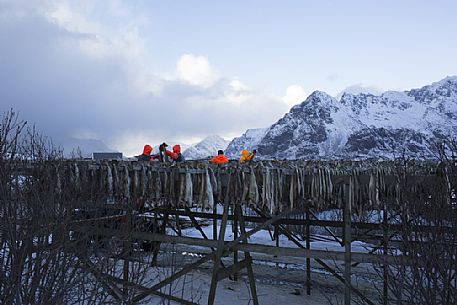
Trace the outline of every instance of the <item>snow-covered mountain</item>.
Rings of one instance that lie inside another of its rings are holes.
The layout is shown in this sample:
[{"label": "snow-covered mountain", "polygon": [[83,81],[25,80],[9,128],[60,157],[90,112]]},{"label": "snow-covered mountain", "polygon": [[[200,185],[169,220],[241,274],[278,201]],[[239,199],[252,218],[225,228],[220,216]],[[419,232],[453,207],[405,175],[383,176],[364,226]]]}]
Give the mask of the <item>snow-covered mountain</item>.
[{"label": "snow-covered mountain", "polygon": [[240,154],[243,149],[247,149],[251,151],[257,147],[262,139],[265,135],[269,128],[258,128],[256,129],[249,129],[241,136],[232,140],[229,144],[226,150],[226,155],[230,158],[239,158]]},{"label": "snow-covered mountain", "polygon": [[238,156],[242,148],[257,149],[259,158],[296,159],[339,158],[392,158],[396,156],[403,155],[425,158],[436,158],[436,143],[453,136],[457,135],[457,76],[453,76],[419,89],[401,92],[391,91],[378,95],[360,93],[356,95],[346,93],[338,100],[323,92],[315,91],[302,103],[293,107],[285,116],[266,129],[249,130],[240,137],[233,140],[227,150],[228,155]]},{"label": "snow-covered mountain", "polygon": [[206,159],[213,156],[217,155],[217,151],[226,149],[230,141],[226,140],[219,136],[215,135],[212,135],[207,137],[198,143],[189,147],[185,150],[184,150],[183,154],[186,160],[191,160]]}]

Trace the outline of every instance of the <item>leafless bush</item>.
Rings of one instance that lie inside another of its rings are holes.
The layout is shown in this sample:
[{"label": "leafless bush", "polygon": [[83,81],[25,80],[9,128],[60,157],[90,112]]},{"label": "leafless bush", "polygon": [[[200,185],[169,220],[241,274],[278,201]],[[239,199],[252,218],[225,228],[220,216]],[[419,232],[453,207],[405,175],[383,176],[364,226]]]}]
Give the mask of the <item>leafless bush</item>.
[{"label": "leafless bush", "polygon": [[416,166],[409,161],[403,160],[398,163],[396,176],[398,180],[397,200],[390,205],[394,208],[389,209],[389,214],[396,215],[397,222],[401,225],[401,229],[398,233],[397,238],[401,243],[397,250],[401,254],[413,258],[405,265],[389,266],[388,273],[389,303],[406,304],[457,304],[457,281],[456,277],[457,265],[457,209],[454,201],[457,178],[456,162],[448,154],[452,146],[447,149],[441,147],[440,161],[433,178],[407,174]]},{"label": "leafless bush", "polygon": [[[35,128],[27,128],[27,123],[19,119],[17,114],[11,110],[3,114],[0,126],[0,191],[0,216],[1,220],[0,239],[0,301],[4,304],[60,304],[69,302],[68,292],[74,284],[80,281],[80,275],[78,271],[78,261],[71,252],[63,251],[69,244],[66,236],[62,233],[65,226],[65,212],[61,204],[60,198],[56,198],[54,189],[50,189],[51,184],[47,181],[54,178],[46,175],[43,171],[43,165],[49,160],[59,158],[60,153],[52,148],[48,141],[37,133]],[[34,162],[37,166],[30,171],[30,162]]]},{"label": "leafless bush", "polygon": [[[138,229],[132,216],[132,208],[137,199],[132,198],[119,199],[126,207],[116,210],[106,206],[106,194],[101,191],[99,172],[95,170],[77,177],[67,169],[73,165],[64,160],[62,151],[55,149],[51,141],[38,133],[35,127],[28,128],[27,122],[20,120],[18,114],[11,110],[4,113],[0,123],[0,304],[110,304],[128,303],[139,292],[170,272],[157,268],[151,268],[152,256],[141,249],[141,242],[132,238],[132,232]],[[111,230],[117,234],[106,234]]]}]

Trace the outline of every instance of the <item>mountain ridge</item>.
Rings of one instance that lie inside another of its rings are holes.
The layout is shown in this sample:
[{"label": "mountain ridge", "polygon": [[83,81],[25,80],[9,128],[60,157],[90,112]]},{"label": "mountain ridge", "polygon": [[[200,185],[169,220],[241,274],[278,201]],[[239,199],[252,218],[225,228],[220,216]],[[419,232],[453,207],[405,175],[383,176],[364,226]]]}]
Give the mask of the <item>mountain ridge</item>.
[{"label": "mountain ridge", "polygon": [[400,155],[430,159],[437,158],[436,143],[457,134],[457,76],[450,76],[429,85],[407,91],[386,91],[379,95],[365,93],[353,94],[344,92],[339,100],[322,91],[314,91],[305,101],[292,107],[289,112],[269,127],[261,129],[262,133],[256,137],[250,137],[246,135],[249,130],[241,136],[233,139],[227,149],[228,156],[238,156],[242,148],[258,149],[258,158],[271,159],[306,159],[377,158],[390,159]]}]

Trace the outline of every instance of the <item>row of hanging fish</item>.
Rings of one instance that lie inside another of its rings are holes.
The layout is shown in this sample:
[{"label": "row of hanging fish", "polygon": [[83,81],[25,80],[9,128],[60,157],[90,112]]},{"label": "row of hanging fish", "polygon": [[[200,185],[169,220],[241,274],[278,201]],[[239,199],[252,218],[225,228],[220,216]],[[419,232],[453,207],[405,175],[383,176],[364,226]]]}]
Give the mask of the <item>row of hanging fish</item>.
[{"label": "row of hanging fish", "polygon": [[[53,182],[54,192],[61,193],[66,190],[86,201],[122,203],[133,201],[141,198],[155,205],[165,205],[173,207],[198,207],[204,210],[212,209],[215,202],[229,202],[234,204],[251,205],[273,213],[286,210],[302,210],[309,206],[318,211],[336,207],[341,207],[347,202],[351,202],[353,210],[361,212],[365,209],[381,206],[381,202],[396,200],[399,196],[399,177],[398,168],[394,164],[375,162],[333,161],[262,161],[249,164],[230,163],[225,165],[219,165],[193,161],[176,164],[107,161],[101,162],[72,162],[66,161],[49,166],[46,179]],[[412,164],[409,172],[421,177],[425,174],[433,174],[437,167],[433,164],[416,166]],[[412,190],[420,188],[420,182],[411,186]]]}]

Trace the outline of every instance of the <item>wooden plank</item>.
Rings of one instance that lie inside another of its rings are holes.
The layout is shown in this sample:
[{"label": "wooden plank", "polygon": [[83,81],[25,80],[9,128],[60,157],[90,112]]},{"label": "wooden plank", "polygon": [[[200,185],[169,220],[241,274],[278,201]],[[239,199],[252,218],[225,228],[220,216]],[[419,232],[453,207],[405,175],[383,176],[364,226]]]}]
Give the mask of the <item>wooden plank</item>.
[{"label": "wooden plank", "polygon": [[[307,295],[311,295],[311,267],[310,258],[306,258],[306,287]],[[310,227],[309,223],[310,217],[309,218],[310,214],[309,201],[306,207],[306,220],[308,221],[308,225],[306,227],[306,249],[310,250],[311,249],[310,236]],[[312,215],[315,217],[313,213]]]},{"label": "wooden plank", "polygon": [[[224,243],[224,256],[228,255],[235,250],[267,254],[280,256],[301,257],[306,257],[337,261],[344,261],[344,252],[321,250],[310,250],[301,248],[279,247],[256,244],[239,244],[239,238],[233,241]],[[173,236],[156,233],[142,232],[137,231],[132,233],[132,238],[169,243],[175,243],[207,247],[217,247],[217,241],[185,236]],[[386,263],[392,265],[409,265],[418,264],[422,261],[418,258],[401,256],[374,254],[362,253],[353,251],[351,259],[353,261],[363,263]],[[109,236],[122,234],[122,231],[110,229],[93,227],[90,231],[96,234]],[[247,237],[252,236],[256,231],[251,230],[246,233]]]},{"label": "wooden plank", "polygon": [[344,185],[345,196],[343,204],[344,204],[343,216],[344,222],[344,246],[345,250],[344,255],[344,270],[345,286],[344,301],[345,305],[351,305],[351,293],[352,289],[351,278],[351,245],[352,241],[351,230],[351,206],[353,203],[353,177],[350,178],[350,183]]},{"label": "wooden plank", "polygon": [[[282,226],[279,227],[279,228],[283,234],[284,234],[295,244],[301,249],[311,250],[309,249],[311,248],[305,248],[293,235],[286,227]],[[344,284],[345,284],[345,279],[339,275],[336,271],[325,263],[325,262],[318,258],[314,258],[317,263],[319,264],[332,274],[339,280]],[[363,300],[364,300],[366,304],[373,305],[375,304],[372,302],[362,293],[359,290],[352,286],[352,290]]]},{"label": "wooden plank", "polygon": [[[179,271],[172,275],[168,278],[150,288],[134,298],[133,299],[134,303],[140,301],[148,296],[148,292],[157,290],[171,283],[178,278],[196,268],[202,264],[214,258],[216,253],[214,252],[201,258],[195,262],[188,265],[184,267]],[[259,225],[252,230],[243,234],[235,240],[224,244],[225,252],[224,250],[224,255],[228,255],[233,247],[238,244],[242,240],[246,239],[254,234],[259,231],[270,225],[281,218],[287,216],[287,212],[284,212],[268,221],[264,223]],[[210,247],[215,246],[217,241],[209,240],[205,240],[193,238],[179,236],[168,236],[166,235],[142,232],[134,234],[133,232],[132,236],[138,236],[138,238],[149,240],[154,240],[168,242],[174,242],[167,239],[171,237],[172,239],[177,238],[185,244],[186,240],[202,241],[206,243],[211,243]]]},{"label": "wooden plank", "polygon": [[[124,257],[123,266],[123,275],[124,281],[128,282],[129,281],[129,277],[130,261],[129,261],[131,250],[131,241],[128,235],[127,237],[123,242],[123,259]],[[131,230],[131,221],[132,219],[131,210],[129,209],[126,216],[127,220],[125,224],[127,226],[125,231],[130,232]],[[124,286],[123,291],[124,295],[128,296],[129,292],[128,287]]]},{"label": "wooden plank", "polygon": [[[278,224],[283,225],[300,225],[307,226],[305,225],[324,227],[330,227],[343,228],[345,223],[341,221],[323,220],[315,220],[311,219],[308,221],[305,219],[289,219],[285,218],[277,221]],[[379,232],[383,232],[383,223],[378,223],[351,222],[351,228],[356,229],[366,229],[379,230]],[[414,227],[419,231],[424,232],[435,232],[438,230],[450,233],[454,233],[454,228],[445,226],[439,226],[419,225]],[[191,211],[192,215],[197,218],[212,219],[222,219],[222,215],[218,214],[199,212]],[[262,223],[268,220],[270,218],[266,217],[244,216],[245,222]],[[389,224],[389,232],[397,232],[403,228],[403,224]],[[155,208],[157,209],[151,209],[150,212],[171,211],[171,209]],[[185,211],[173,210],[173,213],[177,213],[180,215],[186,215]],[[233,220],[233,215],[229,215],[229,220]],[[287,214],[293,214],[291,211]]]},{"label": "wooden plank", "polygon": [[224,249],[224,245],[225,233],[228,219],[229,209],[229,203],[225,201],[224,205],[224,209],[223,216],[219,233],[219,237],[217,243],[217,249],[215,253],[215,259],[213,268],[211,284],[210,285],[210,289],[208,297],[208,305],[214,305],[216,291],[218,280],[218,276],[220,265],[220,260],[222,256]]},{"label": "wooden plank", "polygon": [[176,280],[176,279],[193,270],[202,264],[210,260],[215,256],[214,252],[212,253],[207,255],[190,264],[187,265],[180,270],[164,280],[157,284],[156,284],[150,288],[148,288],[144,291],[132,299],[133,302],[139,302],[150,294],[171,283]]},{"label": "wooden plank", "polygon": [[[143,290],[148,290],[148,288],[144,286],[137,283],[127,282],[111,275],[105,274],[103,272],[102,276],[106,279],[110,281],[115,282],[124,286],[135,288],[135,289],[145,291]],[[156,295],[168,300],[169,300],[185,305],[198,305],[198,304],[175,296],[166,294],[161,292],[162,291],[151,291],[150,294]]]},{"label": "wooden plank", "polygon": [[[234,217],[232,227],[232,231],[234,235],[234,239],[238,238],[238,218],[236,208],[237,204],[233,209],[234,209],[233,211]],[[238,251],[235,250],[233,253],[233,263],[236,264],[238,263]],[[233,280],[236,281],[238,280],[238,274],[236,271],[233,275]]]},{"label": "wooden plank", "polygon": [[251,257],[247,257],[237,263],[225,268],[221,269],[219,269],[217,276],[217,281],[219,281],[230,276],[231,275],[235,274],[239,271],[247,267],[252,261]]},{"label": "wooden plank", "polygon": [[[187,206],[185,209],[188,214],[187,215],[191,220],[191,221],[194,226],[200,233],[205,240],[209,240],[209,239],[206,234],[201,227],[195,217],[193,217],[189,208]],[[223,263],[221,259],[220,262],[220,263],[223,268],[225,268],[224,264]],[[212,252],[217,250],[213,247],[211,247]]]},{"label": "wooden plank", "polygon": [[109,294],[113,296],[118,302],[125,301],[127,300],[127,297],[123,293],[116,285],[112,285],[107,281],[106,280],[106,275],[100,272],[90,261],[85,259],[81,259],[80,261],[82,262],[81,267],[88,271],[95,276],[95,278],[99,281]]},{"label": "wooden plank", "polygon": [[[388,214],[387,205],[384,201],[383,208],[383,223],[384,227],[383,238],[383,254],[386,255],[388,254],[388,240],[390,239],[388,235],[387,229],[388,225]],[[387,305],[388,303],[388,277],[389,279],[388,268],[389,268],[387,264],[383,264],[383,305]]]},{"label": "wooden plank", "polygon": [[[259,305],[256,287],[254,274],[252,266],[252,260],[249,252],[245,251],[244,254],[246,258],[250,260],[250,261],[246,267],[247,269],[248,276],[251,294],[253,301],[254,305]],[[239,221],[241,234],[244,235],[246,234],[245,227],[245,222],[243,217],[242,210],[240,205],[236,205],[236,213]],[[245,238],[241,240],[243,243],[247,243],[247,239]]]},{"label": "wooden plank", "polygon": [[[336,241],[342,246],[344,245],[342,241],[342,240],[339,239],[332,231],[327,228],[327,226],[322,227],[326,230],[326,232],[330,234],[334,239]],[[317,216],[313,213],[311,212],[309,207],[306,208],[306,212],[307,214],[309,213],[315,220],[319,220]],[[308,223],[307,227],[308,226],[309,228],[309,221],[310,219],[308,215],[306,219]]]}]

